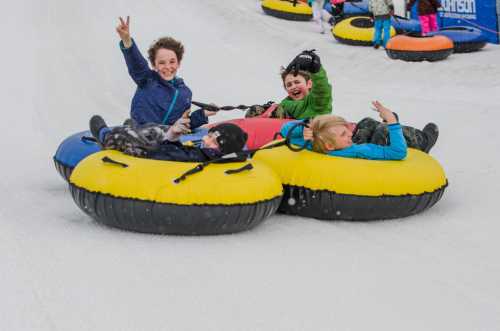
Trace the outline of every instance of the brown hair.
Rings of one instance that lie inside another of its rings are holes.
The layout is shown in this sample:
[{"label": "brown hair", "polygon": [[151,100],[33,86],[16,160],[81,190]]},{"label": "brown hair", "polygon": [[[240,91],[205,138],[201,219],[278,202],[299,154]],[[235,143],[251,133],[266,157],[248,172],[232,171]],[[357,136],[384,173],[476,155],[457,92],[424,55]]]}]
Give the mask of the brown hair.
[{"label": "brown hair", "polygon": [[335,147],[336,143],[335,136],[330,132],[330,128],[341,125],[345,125],[348,123],[343,118],[338,116],[332,115],[320,115],[311,120],[310,127],[313,133],[313,138],[312,145],[314,152],[325,153],[329,151],[326,147],[326,143],[327,143]]},{"label": "brown hair", "polygon": [[[301,70],[299,71],[298,71],[296,75],[293,76],[302,76],[306,81],[306,82],[310,80],[311,79],[311,75],[310,73],[306,71]],[[284,84],[286,76],[289,74],[293,74],[293,70],[287,70],[282,68],[281,72],[281,76],[283,83]]]},{"label": "brown hair", "polygon": [[169,37],[162,37],[153,43],[148,50],[148,57],[151,64],[153,67],[155,64],[155,60],[157,51],[162,48],[167,49],[172,51],[176,54],[178,62],[180,63],[182,59],[184,52],[184,47],[182,43],[173,38]]}]

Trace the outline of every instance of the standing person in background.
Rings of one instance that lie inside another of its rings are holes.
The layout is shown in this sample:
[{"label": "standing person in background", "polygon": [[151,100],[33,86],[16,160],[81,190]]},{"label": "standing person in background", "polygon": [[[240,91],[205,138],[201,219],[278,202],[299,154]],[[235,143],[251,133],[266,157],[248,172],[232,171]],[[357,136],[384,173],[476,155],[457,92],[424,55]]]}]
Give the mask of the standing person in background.
[{"label": "standing person in background", "polygon": [[[176,76],[184,53],[184,46],[178,41],[170,37],[163,37],[154,42],[148,51],[149,60],[153,69],[150,69],[146,60],[142,55],[130,34],[130,18],[124,19],[120,17],[120,22],[116,30],[121,39],[120,46],[131,77],[137,86],[131,105],[131,117],[134,122],[140,125],[148,123],[153,123],[167,125],[173,125],[191,106],[192,92],[182,79]],[[193,129],[209,122],[208,117],[216,113],[201,109],[190,113],[190,128]]]},{"label": "standing person in background", "polygon": [[341,20],[343,19],[344,15],[343,9],[344,7],[345,0],[330,0],[332,7],[332,11],[334,22],[337,23]]},{"label": "standing person in background", "polygon": [[[385,48],[387,43],[390,38],[390,31],[391,23],[390,19],[394,12],[394,6],[392,0],[369,0],[368,4],[369,10],[373,14],[374,20],[374,25],[375,31],[373,39],[373,44],[375,49],[378,49],[381,45]],[[383,40],[382,37],[382,31],[383,33]]]},{"label": "standing person in background", "polygon": [[325,9],[324,11],[325,0],[308,0],[308,5],[312,7],[313,15],[313,21],[317,24],[317,28],[320,33],[324,35],[325,31],[324,21],[328,22],[330,20],[331,16]]},{"label": "standing person in background", "polygon": [[441,6],[438,0],[410,0],[406,8],[407,11],[410,11],[414,4],[418,1],[417,10],[418,15],[421,26],[422,34],[424,36],[430,32],[438,30],[437,19],[437,11]]}]

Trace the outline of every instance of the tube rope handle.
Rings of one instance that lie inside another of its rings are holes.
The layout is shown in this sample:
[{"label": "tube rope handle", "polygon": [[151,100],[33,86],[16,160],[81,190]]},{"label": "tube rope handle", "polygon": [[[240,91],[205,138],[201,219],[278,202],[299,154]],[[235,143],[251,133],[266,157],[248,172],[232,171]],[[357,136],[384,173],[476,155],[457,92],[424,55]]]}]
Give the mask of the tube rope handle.
[{"label": "tube rope handle", "polygon": [[97,141],[97,139],[93,137],[86,136],[82,136],[81,139],[81,141],[87,143],[87,142],[91,142],[96,143]]},{"label": "tube rope handle", "polygon": [[187,178],[187,176],[189,176],[202,171],[204,169],[206,165],[205,163],[200,163],[202,164],[199,164],[193,168],[187,171],[177,178],[176,178],[172,181],[176,184],[180,184],[179,183]]},{"label": "tube rope handle", "polygon": [[102,158],[102,160],[104,163],[108,163],[120,166],[124,168],[127,168],[129,165],[126,164],[112,159],[107,156],[106,156]]},{"label": "tube rope handle", "polygon": [[286,146],[291,150],[295,152],[299,152],[305,149],[307,146],[309,142],[305,141],[303,145],[298,147],[294,147],[291,142],[291,136],[294,130],[299,126],[308,127],[308,120],[304,121],[306,122],[299,122],[293,125],[288,132],[285,139],[286,143]]},{"label": "tube rope handle", "polygon": [[225,171],[225,174],[229,175],[233,174],[236,174],[245,171],[249,171],[253,169],[253,165],[250,163],[248,163],[243,166],[239,168],[235,169],[230,169]]}]

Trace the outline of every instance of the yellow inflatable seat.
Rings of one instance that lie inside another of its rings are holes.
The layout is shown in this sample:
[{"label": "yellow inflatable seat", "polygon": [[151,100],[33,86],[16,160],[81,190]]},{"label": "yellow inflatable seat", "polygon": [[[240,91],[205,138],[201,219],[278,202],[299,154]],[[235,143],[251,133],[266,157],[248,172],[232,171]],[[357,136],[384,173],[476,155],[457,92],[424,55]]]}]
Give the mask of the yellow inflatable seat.
[{"label": "yellow inflatable seat", "polygon": [[[199,163],[162,161],[132,157],[116,151],[101,151],[86,158],[75,167],[70,178],[70,186],[74,200],[81,209],[99,222],[119,228],[141,232],[169,234],[214,234],[238,232],[248,229],[258,224],[275,211],[279,204],[282,194],[282,186],[279,178],[270,168],[258,161],[210,164],[200,171],[177,183],[173,180],[195,167]],[[251,164],[252,169],[244,170],[230,175],[231,170],[240,169]]]}]

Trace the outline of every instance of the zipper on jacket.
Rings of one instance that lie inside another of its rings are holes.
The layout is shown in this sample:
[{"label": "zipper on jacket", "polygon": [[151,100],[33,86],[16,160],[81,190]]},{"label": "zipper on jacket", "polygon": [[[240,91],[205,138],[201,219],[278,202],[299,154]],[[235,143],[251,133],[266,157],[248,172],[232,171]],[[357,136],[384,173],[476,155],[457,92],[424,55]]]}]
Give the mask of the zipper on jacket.
[{"label": "zipper on jacket", "polygon": [[177,97],[179,92],[177,88],[175,91],[175,93],[172,102],[170,105],[168,110],[162,122],[162,124],[166,124],[166,123],[171,112],[176,102]]}]

